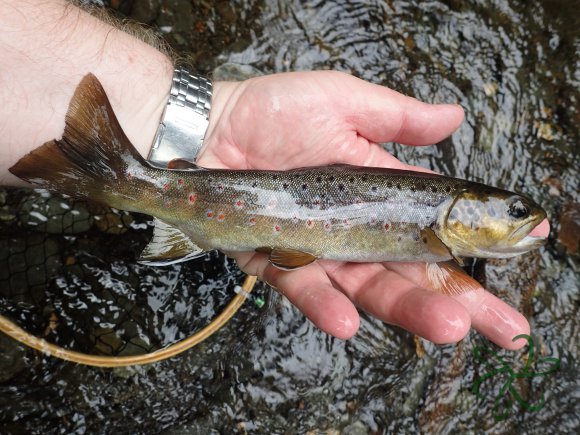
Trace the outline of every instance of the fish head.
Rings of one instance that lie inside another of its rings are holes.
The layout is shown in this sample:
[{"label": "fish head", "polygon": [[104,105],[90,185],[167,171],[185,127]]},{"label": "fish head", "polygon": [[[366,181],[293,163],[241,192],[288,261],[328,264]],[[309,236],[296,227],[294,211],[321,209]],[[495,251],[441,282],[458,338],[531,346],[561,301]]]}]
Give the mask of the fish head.
[{"label": "fish head", "polygon": [[480,185],[476,185],[460,192],[454,197],[439,223],[439,237],[455,255],[485,258],[505,258],[512,257],[542,246],[546,240],[546,236],[531,235],[532,231],[546,218],[546,212],[530,198],[511,192]]}]

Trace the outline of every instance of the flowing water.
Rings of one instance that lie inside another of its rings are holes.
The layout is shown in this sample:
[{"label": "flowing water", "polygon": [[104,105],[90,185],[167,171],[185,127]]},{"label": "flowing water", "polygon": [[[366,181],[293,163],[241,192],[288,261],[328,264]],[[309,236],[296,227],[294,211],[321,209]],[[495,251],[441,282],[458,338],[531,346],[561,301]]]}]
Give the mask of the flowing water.
[{"label": "flowing water", "polygon": [[[349,341],[333,339],[314,328],[294,307],[264,285],[223,330],[198,347],[174,359],[148,366],[114,370],[90,368],[46,357],[0,335],[0,419],[4,433],[349,433],[580,433],[579,339],[580,147],[580,6],[579,0],[367,1],[227,1],[111,1],[118,13],[155,26],[172,45],[206,73],[226,63],[249,65],[264,73],[317,69],[338,69],[429,102],[459,102],[466,110],[466,120],[457,132],[436,147],[406,147],[387,143],[386,148],[405,161],[449,174],[528,193],[547,209],[552,225],[551,241],[540,251],[511,260],[474,262],[471,271],[491,290],[521,310],[530,319],[536,354],[531,370],[537,373],[550,364],[541,358],[559,359],[559,369],[549,375],[514,379],[510,391],[499,391],[510,379],[499,358],[516,373],[525,367],[528,351],[501,351],[474,332],[457,345],[436,346],[364,315],[359,333]],[[214,253],[203,259],[165,269],[137,265],[134,260],[150,234],[147,218],[97,209],[93,205],[52,197],[44,192],[0,191],[0,279],[2,310],[32,332],[76,350],[128,354],[154,349],[189,335],[221,310],[242,276],[233,263]],[[472,392],[473,384],[491,368],[473,354],[482,345],[495,374],[480,385],[480,398]],[[544,402],[541,409],[526,409],[513,392],[532,405]],[[503,419],[493,418],[496,397],[499,412],[510,411]],[[236,66],[220,67],[220,74],[231,74]]]}]

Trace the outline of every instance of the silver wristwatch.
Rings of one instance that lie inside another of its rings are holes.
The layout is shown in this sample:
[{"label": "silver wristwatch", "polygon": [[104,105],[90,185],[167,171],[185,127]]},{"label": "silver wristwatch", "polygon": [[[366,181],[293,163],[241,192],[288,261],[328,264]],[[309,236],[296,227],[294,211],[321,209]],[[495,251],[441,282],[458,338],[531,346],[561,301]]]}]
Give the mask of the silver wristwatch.
[{"label": "silver wristwatch", "polygon": [[192,74],[183,68],[175,68],[172,85],[168,102],[163,114],[161,122],[147,159],[155,166],[166,167],[171,160],[179,158],[194,162],[203,145],[203,142],[208,125],[209,113],[211,107],[212,87],[211,83],[207,78]]}]

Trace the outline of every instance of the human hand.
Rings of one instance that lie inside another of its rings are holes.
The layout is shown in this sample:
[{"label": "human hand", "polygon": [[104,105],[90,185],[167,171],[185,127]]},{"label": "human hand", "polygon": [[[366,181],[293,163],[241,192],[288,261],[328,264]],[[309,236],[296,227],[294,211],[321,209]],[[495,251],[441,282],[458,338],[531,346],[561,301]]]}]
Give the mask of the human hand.
[{"label": "human hand", "polygon": [[[198,159],[201,167],[251,169],[283,169],[338,163],[369,166],[425,170],[402,163],[377,144],[383,142],[394,141],[409,145],[425,145],[437,142],[451,134],[463,120],[463,111],[458,105],[429,105],[380,86],[371,84],[342,73],[325,71],[281,74],[256,78],[238,83],[215,83],[210,122],[204,148]],[[264,254],[245,253],[234,255],[240,267],[249,274],[256,275],[279,290],[319,328],[336,337],[346,339],[357,333],[360,319],[355,306],[388,323],[400,326],[435,343],[450,343],[460,341],[472,326],[489,339],[502,347],[514,349],[522,346],[510,340],[517,334],[529,334],[529,324],[521,314],[482,288],[455,296],[446,296],[432,291],[425,275],[424,263],[357,263],[330,261],[319,261],[294,271],[283,271],[271,265]]]}]

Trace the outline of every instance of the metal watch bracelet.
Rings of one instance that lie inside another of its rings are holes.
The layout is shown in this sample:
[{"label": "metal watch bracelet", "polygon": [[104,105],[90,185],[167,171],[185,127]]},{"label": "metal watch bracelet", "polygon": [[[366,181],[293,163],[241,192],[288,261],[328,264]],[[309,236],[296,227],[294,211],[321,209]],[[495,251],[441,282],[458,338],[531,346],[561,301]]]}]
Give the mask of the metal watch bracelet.
[{"label": "metal watch bracelet", "polygon": [[209,113],[211,107],[212,85],[207,78],[193,74],[183,68],[177,67],[174,71],[172,85],[168,102],[162,116],[161,122],[148,157],[149,162],[158,167],[166,167],[168,162],[176,158],[184,159],[194,162],[203,145],[203,142],[208,125]]}]

